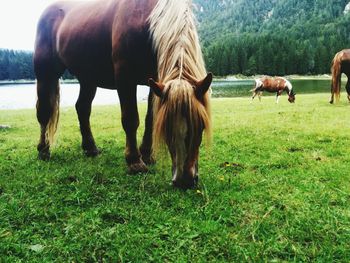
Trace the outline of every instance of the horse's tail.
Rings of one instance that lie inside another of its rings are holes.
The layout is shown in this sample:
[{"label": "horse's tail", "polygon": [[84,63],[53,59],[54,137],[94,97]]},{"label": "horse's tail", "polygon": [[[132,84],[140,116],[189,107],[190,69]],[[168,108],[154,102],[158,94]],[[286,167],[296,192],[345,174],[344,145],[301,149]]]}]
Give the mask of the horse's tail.
[{"label": "horse's tail", "polygon": [[65,67],[58,56],[56,48],[58,24],[62,21],[64,13],[62,11],[57,5],[52,5],[47,8],[40,19],[38,24],[34,55],[33,59],[34,69],[37,80],[37,102],[36,106],[37,112],[37,117],[41,127],[40,148],[42,145],[49,146],[53,143],[55,134],[57,130],[59,115],[60,89],[59,84],[59,77],[63,74]]},{"label": "horse's tail", "polygon": [[331,88],[332,96],[335,95],[336,102],[338,102],[340,97],[341,79],[341,61],[342,55],[341,53],[337,53],[334,58],[332,62],[331,72],[332,74],[332,86]]},{"label": "horse's tail", "polygon": [[60,88],[59,81],[57,81],[54,91],[50,95],[50,102],[52,110],[52,113],[47,126],[46,135],[46,139],[48,140],[49,144],[52,144],[54,140],[54,136],[57,130],[60,111],[59,113],[60,93]]},{"label": "horse's tail", "polygon": [[39,122],[43,125],[42,128],[45,132],[45,142],[50,145],[54,142],[54,136],[57,130],[59,118],[60,89],[59,83],[58,79],[56,80],[52,80],[50,84],[38,80],[37,86],[38,90],[38,98],[36,106],[37,110],[37,115]]}]

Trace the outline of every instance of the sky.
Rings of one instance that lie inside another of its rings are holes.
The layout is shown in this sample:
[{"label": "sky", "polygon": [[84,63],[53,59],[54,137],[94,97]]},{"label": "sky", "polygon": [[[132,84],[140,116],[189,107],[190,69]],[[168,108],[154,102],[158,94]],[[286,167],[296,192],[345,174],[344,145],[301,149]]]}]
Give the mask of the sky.
[{"label": "sky", "polygon": [[34,45],[37,22],[42,12],[53,0],[0,0],[0,48],[14,49],[27,50],[34,50]]},{"label": "sky", "polygon": [[44,9],[51,3],[56,0],[0,0],[0,48],[23,50],[33,50],[35,41],[36,27],[40,16]]}]

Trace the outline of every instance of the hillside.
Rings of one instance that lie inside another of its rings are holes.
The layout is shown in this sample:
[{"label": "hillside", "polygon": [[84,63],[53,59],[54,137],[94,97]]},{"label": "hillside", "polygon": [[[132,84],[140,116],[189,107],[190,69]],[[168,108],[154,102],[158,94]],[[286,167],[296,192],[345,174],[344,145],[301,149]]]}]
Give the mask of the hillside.
[{"label": "hillside", "polygon": [[240,73],[247,74],[290,74],[294,73],[305,74],[319,74],[329,72],[329,66],[334,53],[341,49],[349,46],[350,26],[349,1],[341,0],[334,1],[324,0],[253,0],[194,0],[199,24],[199,28],[208,68],[218,75],[223,75]]}]

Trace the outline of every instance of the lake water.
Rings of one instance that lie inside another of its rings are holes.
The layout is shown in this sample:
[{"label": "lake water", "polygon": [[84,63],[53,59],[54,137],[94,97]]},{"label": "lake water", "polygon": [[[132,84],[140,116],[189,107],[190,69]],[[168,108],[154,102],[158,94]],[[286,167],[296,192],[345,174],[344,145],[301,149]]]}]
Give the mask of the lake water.
[{"label": "lake water", "polygon": [[[0,110],[9,109],[18,109],[35,108],[36,98],[36,89],[35,84],[15,84],[13,85],[0,85]],[[212,97],[247,97],[252,95],[250,91],[253,86],[253,80],[224,80],[222,81],[214,81],[212,87],[213,92]],[[314,80],[291,80],[292,84],[297,94],[306,93],[325,92],[330,93],[330,80],[316,79]],[[61,84],[61,100],[60,105],[63,107],[75,105],[79,92],[79,84]],[[117,91],[98,88],[93,104],[94,105],[109,105],[118,104],[119,102]],[[138,102],[143,102],[147,101],[149,90],[148,86],[138,86],[137,96]]]},{"label": "lake water", "polygon": [[[37,99],[36,92],[36,88],[35,84],[16,84],[12,85],[0,85],[0,109],[24,109],[35,108],[36,100]],[[64,107],[76,105],[75,104],[79,94],[79,84],[60,84],[60,106]],[[118,94],[116,90],[110,90],[98,88],[97,91],[96,96],[93,102],[93,105],[113,105],[119,104]],[[149,87],[145,86],[138,86],[137,96],[138,102],[146,101],[148,97]]]}]

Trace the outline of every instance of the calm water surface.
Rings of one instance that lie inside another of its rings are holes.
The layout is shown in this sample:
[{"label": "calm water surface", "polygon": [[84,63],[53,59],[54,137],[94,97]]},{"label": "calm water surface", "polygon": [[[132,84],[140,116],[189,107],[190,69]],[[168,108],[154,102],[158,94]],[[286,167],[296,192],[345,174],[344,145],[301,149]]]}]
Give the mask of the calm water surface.
[{"label": "calm water surface", "polygon": [[[36,98],[36,89],[35,84],[17,84],[13,85],[0,85],[0,109],[16,109],[35,108]],[[253,86],[253,80],[234,80],[226,81],[214,81],[212,87],[213,92],[212,97],[246,97],[251,96],[251,90]],[[291,81],[296,93],[299,94],[303,93],[330,92],[330,80],[316,79],[314,80],[293,80]],[[79,90],[79,84],[61,84],[61,106],[73,106],[78,98]],[[109,105],[118,104],[119,102],[117,91],[113,90],[99,89],[93,102],[93,105]],[[139,102],[147,101],[149,90],[148,86],[138,86],[137,98]]]},{"label": "calm water surface", "polygon": [[[35,84],[17,84],[13,85],[0,85],[0,109],[20,109],[35,108],[36,100],[36,88]],[[60,105],[63,107],[76,105],[75,104],[79,94],[79,84],[61,84],[60,93]],[[93,102],[93,105],[108,105],[119,104],[119,100],[118,95],[116,90],[110,90],[98,88],[97,91],[96,96]],[[149,89],[147,86],[138,86],[137,98],[139,102],[147,100]]]}]

